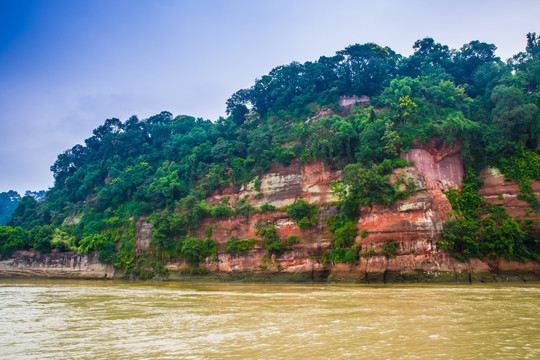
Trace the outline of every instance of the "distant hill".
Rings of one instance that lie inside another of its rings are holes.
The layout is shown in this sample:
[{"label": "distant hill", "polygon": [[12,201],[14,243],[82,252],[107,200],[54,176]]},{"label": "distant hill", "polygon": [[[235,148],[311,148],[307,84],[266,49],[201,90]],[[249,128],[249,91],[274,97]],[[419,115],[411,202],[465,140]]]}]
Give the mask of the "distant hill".
[{"label": "distant hill", "polygon": [[[8,191],[0,193],[0,225],[5,225],[10,219],[14,210],[22,199],[19,193],[13,190]],[[32,191],[27,190],[23,196],[29,196],[38,202],[41,202],[45,200],[46,190]]]},{"label": "distant hill", "polygon": [[15,191],[11,190],[9,191],[0,193],[0,225],[5,225],[10,219],[13,212],[17,206],[21,199],[21,196]]}]

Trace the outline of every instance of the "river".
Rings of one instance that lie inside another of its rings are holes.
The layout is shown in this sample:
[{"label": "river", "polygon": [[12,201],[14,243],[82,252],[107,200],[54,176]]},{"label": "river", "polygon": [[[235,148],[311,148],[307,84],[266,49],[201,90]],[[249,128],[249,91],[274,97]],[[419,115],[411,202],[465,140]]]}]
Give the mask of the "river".
[{"label": "river", "polygon": [[485,285],[382,285],[378,286],[313,284],[165,282],[143,282],[0,279],[0,359],[540,359],[540,285],[489,284]]}]

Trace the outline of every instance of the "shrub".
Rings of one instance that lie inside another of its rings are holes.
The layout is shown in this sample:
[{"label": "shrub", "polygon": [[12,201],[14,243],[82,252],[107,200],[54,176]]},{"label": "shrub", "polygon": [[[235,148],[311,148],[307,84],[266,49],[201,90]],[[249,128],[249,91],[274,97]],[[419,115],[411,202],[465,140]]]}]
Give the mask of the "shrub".
[{"label": "shrub", "polygon": [[370,248],[363,253],[362,252],[362,257],[366,258],[367,259],[371,258],[372,256],[376,255],[376,253],[375,248],[371,247]]},{"label": "shrub", "polygon": [[400,245],[397,241],[393,241],[383,244],[383,245],[380,253],[390,258],[395,258],[397,255],[397,249],[398,251]]},{"label": "shrub", "polygon": [[213,255],[217,252],[217,241],[209,239],[202,240],[191,236],[187,236],[182,243],[181,252],[185,258],[187,263],[193,266],[197,266],[205,257]]},{"label": "shrub", "polygon": [[243,215],[247,217],[248,216],[254,212],[255,212],[255,208],[245,199],[243,199],[239,201],[234,205],[235,211],[233,212],[237,215]]},{"label": "shrub", "polygon": [[254,188],[256,191],[260,191],[261,183],[260,179],[258,176],[254,181],[253,183],[254,187]]},{"label": "shrub", "polygon": [[356,237],[357,231],[356,223],[353,221],[347,221],[343,226],[335,230],[333,238],[333,242],[334,248],[345,248],[349,247],[353,245]]},{"label": "shrub", "polygon": [[354,262],[359,259],[358,258],[358,253],[351,249],[347,249],[340,248],[336,249],[333,249],[330,254],[330,257],[331,261],[335,262],[344,263],[350,263]]},{"label": "shrub", "polygon": [[79,242],[79,246],[78,251],[81,255],[85,255],[91,250],[97,251],[99,252],[102,248],[106,247],[109,241],[109,237],[104,234],[94,234],[88,235],[83,237]]},{"label": "shrub", "polygon": [[212,223],[206,228],[205,229],[205,234],[206,238],[211,238],[212,236],[213,229],[216,227],[216,224]]},{"label": "shrub", "polygon": [[263,244],[265,248],[270,254],[274,254],[279,255],[284,252],[284,247],[282,242],[279,238],[279,236],[276,230],[274,225],[266,223],[260,222],[257,225],[258,231],[257,229],[256,235],[261,236],[263,240]]},{"label": "shrub", "polygon": [[309,204],[306,200],[302,199],[298,199],[292,204],[287,208],[287,213],[289,217],[293,219],[298,221],[304,218],[310,219],[314,215],[318,213],[318,206]]},{"label": "shrub", "polygon": [[286,245],[290,247],[291,246],[299,243],[299,239],[298,236],[292,235],[288,237],[286,241]]},{"label": "shrub", "polygon": [[309,217],[305,217],[298,221],[298,227],[303,230],[305,230],[310,227],[312,226],[316,226],[318,222],[318,219],[314,217],[308,218]]},{"label": "shrub", "polygon": [[30,234],[25,230],[23,228],[19,227],[0,226],[0,257],[7,258],[11,257],[14,252],[18,250],[24,249],[29,241]]},{"label": "shrub", "polygon": [[267,203],[265,203],[261,205],[260,210],[262,212],[275,212],[277,210],[275,206],[271,204]]},{"label": "shrub", "polygon": [[144,270],[140,273],[139,277],[144,280],[149,280],[153,278],[154,278],[155,274],[154,271],[148,270]]},{"label": "shrub", "polygon": [[[52,246],[51,242],[54,235],[54,227],[49,225],[45,225],[43,226],[37,226],[33,228],[30,233],[33,240],[33,247],[37,250],[42,253],[48,253],[52,250]],[[92,250],[100,250],[97,246]]]},{"label": "shrub", "polygon": [[211,216],[215,218],[220,217],[229,217],[233,215],[234,214],[232,209],[227,205],[217,204],[219,205],[214,206],[211,211]]},{"label": "shrub", "polygon": [[249,239],[240,239],[236,237],[232,236],[225,244],[228,252],[233,255],[237,255],[241,253],[245,253],[253,248],[255,241],[256,240],[251,238]]},{"label": "shrub", "polygon": [[113,260],[115,256],[115,246],[114,242],[109,240],[109,241],[104,244],[100,249],[98,252],[98,260],[102,263],[106,264],[107,263],[111,263]]}]

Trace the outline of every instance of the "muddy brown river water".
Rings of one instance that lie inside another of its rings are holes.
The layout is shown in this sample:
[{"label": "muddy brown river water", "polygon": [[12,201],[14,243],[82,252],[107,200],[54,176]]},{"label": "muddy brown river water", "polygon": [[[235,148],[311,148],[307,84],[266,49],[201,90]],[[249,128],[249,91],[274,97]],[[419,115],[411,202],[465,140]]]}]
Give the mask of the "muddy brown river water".
[{"label": "muddy brown river water", "polygon": [[137,282],[0,279],[0,359],[540,359],[540,284],[434,285],[382,285],[378,286],[313,284],[165,282]]}]

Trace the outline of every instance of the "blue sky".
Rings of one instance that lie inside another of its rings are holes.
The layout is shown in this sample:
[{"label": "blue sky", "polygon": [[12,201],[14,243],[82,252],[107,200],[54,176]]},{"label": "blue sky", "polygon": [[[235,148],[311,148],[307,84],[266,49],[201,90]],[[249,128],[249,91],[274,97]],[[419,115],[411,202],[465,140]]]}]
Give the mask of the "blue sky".
[{"label": "blue sky", "polygon": [[331,55],[351,44],[373,42],[387,46],[404,55],[411,54],[414,41],[428,36],[455,49],[472,40],[494,43],[498,48],[497,53],[503,60],[524,49],[526,32],[539,32],[540,1],[519,0],[507,1],[403,1],[291,0],[229,1],[115,0],[0,0],[0,192],[12,189],[19,191],[46,189],[54,184],[49,168],[58,154],[91,136],[92,130],[109,118],[116,117],[124,121],[134,114],[142,119],[166,110],[176,115],[185,114],[214,120],[225,113],[225,101],[237,90],[251,86],[255,80],[276,66],[296,61],[316,60],[322,55]]}]

